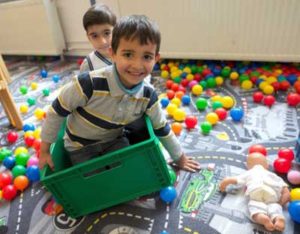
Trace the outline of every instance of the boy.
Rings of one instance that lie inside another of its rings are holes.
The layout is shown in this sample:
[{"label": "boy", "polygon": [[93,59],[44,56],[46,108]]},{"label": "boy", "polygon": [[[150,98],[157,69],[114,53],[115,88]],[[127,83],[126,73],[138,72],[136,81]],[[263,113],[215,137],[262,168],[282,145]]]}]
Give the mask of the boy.
[{"label": "boy", "polygon": [[152,86],[143,80],[151,73],[154,65],[159,60],[160,34],[158,27],[144,16],[133,15],[121,19],[116,25],[113,31],[112,47],[110,51],[114,65],[88,73],[83,73],[67,84],[49,109],[43,126],[41,135],[42,139],[39,165],[41,169],[46,163],[53,169],[53,164],[49,149],[51,144],[55,141],[57,133],[63,120],[68,116],[65,137],[65,147],[70,153],[70,157],[73,164],[83,162],[101,154],[127,146],[129,141],[123,135],[123,127],[127,124],[139,119],[145,114],[149,116],[156,134],[173,159],[180,168],[190,171],[194,171],[200,167],[198,163],[184,154],[176,137],[170,129],[157,97],[156,93]]},{"label": "boy", "polygon": [[85,30],[87,34],[88,39],[92,45],[95,50],[92,52],[85,58],[80,67],[80,72],[87,71],[92,71],[112,64],[109,53],[109,49],[111,45],[112,33],[113,28],[116,23],[116,17],[114,13],[105,5],[95,5],[88,9],[88,11],[84,14],[83,21],[83,25]]}]

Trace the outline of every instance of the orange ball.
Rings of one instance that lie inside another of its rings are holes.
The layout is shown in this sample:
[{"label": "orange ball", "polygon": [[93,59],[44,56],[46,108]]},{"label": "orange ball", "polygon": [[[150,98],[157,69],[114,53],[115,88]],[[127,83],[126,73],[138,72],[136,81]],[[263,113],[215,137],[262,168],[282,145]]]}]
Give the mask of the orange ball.
[{"label": "orange ball", "polygon": [[14,182],[13,182],[15,187],[19,190],[22,191],[28,187],[29,183],[29,181],[27,177],[23,175],[21,175],[17,176],[14,180]]},{"label": "orange ball", "polygon": [[177,122],[173,122],[175,123],[172,123],[171,128],[173,132],[177,135],[179,135],[181,133],[182,129],[182,124]]}]

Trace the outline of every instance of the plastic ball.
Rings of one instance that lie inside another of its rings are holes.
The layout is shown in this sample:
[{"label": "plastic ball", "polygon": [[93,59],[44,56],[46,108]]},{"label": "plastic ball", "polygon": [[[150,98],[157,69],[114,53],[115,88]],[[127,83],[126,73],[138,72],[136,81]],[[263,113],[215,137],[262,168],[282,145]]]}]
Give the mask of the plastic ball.
[{"label": "plastic ball", "polygon": [[264,96],[262,92],[258,91],[256,92],[254,92],[252,96],[254,102],[257,103],[261,103],[262,99],[263,101]]},{"label": "plastic ball", "polygon": [[197,84],[192,87],[192,93],[196,96],[200,96],[198,95],[202,94],[203,90],[202,86]]},{"label": "plastic ball", "polygon": [[19,89],[20,93],[24,95],[27,94],[28,90],[28,87],[24,85],[22,85]]},{"label": "plastic ball", "polygon": [[28,153],[28,152],[27,148],[20,146],[19,148],[18,146],[14,152],[15,155],[17,155],[21,153]]},{"label": "plastic ball", "polygon": [[297,201],[293,201],[289,203],[288,207],[288,211],[292,220],[298,223],[300,223],[300,202],[299,200]]},{"label": "plastic ball", "polygon": [[40,139],[41,129],[41,127],[36,128],[33,132],[33,135],[35,139]]},{"label": "plastic ball", "polygon": [[32,106],[36,104],[36,102],[35,98],[30,97],[30,98],[27,99],[27,102],[29,106]]},{"label": "plastic ball", "polygon": [[205,108],[206,108],[208,104],[206,99],[204,98],[198,98],[196,101],[196,106],[198,110],[205,110]]},{"label": "plastic ball", "polygon": [[41,141],[40,139],[36,139],[34,142],[32,147],[37,151],[41,150],[40,149]]},{"label": "plastic ball", "polygon": [[6,136],[7,141],[10,143],[11,143],[11,144],[16,142],[18,138],[18,133],[14,131],[9,131]]},{"label": "plastic ball", "polygon": [[50,92],[50,89],[48,88],[46,88],[42,90],[43,95],[45,96],[49,96]]},{"label": "plastic ball", "polygon": [[173,114],[174,121],[175,120],[179,122],[184,121],[186,116],[186,114],[184,110],[178,108],[178,109],[175,110]]},{"label": "plastic ball", "polygon": [[160,231],[160,234],[170,234],[166,231],[164,229],[161,233]]},{"label": "plastic ball", "polygon": [[39,120],[41,120],[45,117],[45,113],[44,110],[40,109],[42,108],[37,108],[34,112],[35,117]]},{"label": "plastic ball", "polygon": [[244,114],[243,109],[241,108],[235,107],[237,108],[232,108],[230,111],[230,115],[232,119],[232,120],[237,121],[239,121],[243,118]]},{"label": "plastic ball", "polygon": [[181,100],[178,98],[174,97],[171,101],[171,103],[177,105],[175,106],[180,107],[181,103]]},{"label": "plastic ball", "polygon": [[23,137],[25,138],[29,137],[33,137],[33,131],[29,130],[25,132]]},{"label": "plastic ball", "polygon": [[31,130],[29,131],[34,131],[35,129],[35,128],[34,124],[30,123],[27,123],[23,125],[23,131],[25,132]]},{"label": "plastic ball", "polygon": [[25,175],[26,171],[26,168],[24,166],[20,165],[15,165],[17,166],[14,166],[12,170],[12,174],[14,178],[20,175]]},{"label": "plastic ball", "polygon": [[26,169],[26,175],[31,182],[35,182],[40,180],[40,172],[38,166],[34,165],[29,167]]},{"label": "plastic ball", "polygon": [[34,136],[29,136],[25,138],[24,137],[24,141],[27,147],[32,147],[35,140]]},{"label": "plastic ball", "polygon": [[286,100],[289,106],[295,107],[299,104],[300,100],[300,95],[296,93],[289,93],[286,98]]},{"label": "plastic ball", "polygon": [[46,78],[48,75],[48,74],[47,70],[43,69],[40,71],[40,74],[42,78]]},{"label": "plastic ball", "polygon": [[287,160],[283,158],[279,158],[275,159],[275,160],[273,164],[274,170],[279,173],[286,173],[290,170],[291,166],[291,161]]},{"label": "plastic ball", "polygon": [[29,158],[27,162],[27,167],[33,166],[34,165],[38,166],[39,160],[36,156],[33,156]]},{"label": "plastic ball", "polygon": [[186,93],[180,90],[176,92],[175,93],[175,97],[181,100],[182,98],[185,94]]},{"label": "plastic ball", "polygon": [[248,80],[244,80],[241,84],[242,89],[246,90],[250,90],[253,86],[253,85],[252,81]]},{"label": "plastic ball", "polygon": [[20,111],[22,114],[26,114],[27,113],[29,108],[26,104],[24,104],[20,105],[19,109],[20,107]]},{"label": "plastic ball", "polygon": [[28,153],[21,153],[17,155],[16,156],[16,165],[20,165],[25,166],[27,165],[27,161],[29,160],[30,156]]},{"label": "plastic ball", "polygon": [[227,109],[229,109],[233,107],[234,103],[234,101],[232,97],[228,96],[224,96],[221,100],[221,104],[222,103],[224,108]]},{"label": "plastic ball", "polygon": [[6,157],[3,161],[3,165],[8,169],[12,169],[15,165],[15,157],[11,156]]},{"label": "plastic ball", "polygon": [[265,156],[267,156],[267,151],[266,147],[263,147],[265,146],[259,144],[255,144],[255,145],[250,146],[248,150],[248,152],[249,154],[254,153],[258,153],[256,152],[263,154]]},{"label": "plastic ball", "polygon": [[177,106],[174,104],[170,103],[166,108],[167,113],[171,116],[173,116],[174,112],[177,110]]},{"label": "plastic ball", "polygon": [[160,197],[164,202],[169,203],[171,202],[176,198],[177,194],[176,190],[173,186],[169,186],[160,190]]},{"label": "plastic ball", "polygon": [[[290,170],[287,175],[287,178],[290,183],[294,185],[300,185],[300,172],[295,170]],[[300,201],[300,198],[299,199]]]},{"label": "plastic ball", "polygon": [[171,185],[175,185],[174,184],[176,181],[177,177],[175,172],[172,167],[168,165],[168,170],[171,180]]},{"label": "plastic ball", "polygon": [[292,149],[284,148],[282,150],[281,148],[278,152],[278,157],[280,158],[284,158],[290,161],[294,160],[294,153]]},{"label": "plastic ball", "polygon": [[219,108],[222,108],[223,105],[222,104],[220,101],[214,101],[212,104],[212,109],[215,110]]},{"label": "plastic ball", "polygon": [[29,181],[27,177],[23,175],[19,175],[21,176],[18,176],[15,178],[13,183],[16,188],[17,189],[21,191],[22,191],[28,187],[29,183]]},{"label": "plastic ball", "polygon": [[0,150],[0,163],[2,161],[7,157],[12,155],[12,151],[6,148],[7,147],[2,147]]},{"label": "plastic ball", "polygon": [[2,191],[2,196],[5,200],[9,201],[13,199],[14,199],[17,194],[17,192],[16,188],[12,185],[8,185],[4,187]]},{"label": "plastic ball", "polygon": [[10,173],[8,172],[1,172],[0,175],[0,188],[2,188],[10,184],[11,184],[12,180],[12,177]]},{"label": "plastic ball", "polygon": [[58,83],[60,79],[60,76],[58,75],[54,75],[53,74],[52,79],[54,83]]},{"label": "plastic ball", "polygon": [[32,90],[36,90],[38,87],[38,83],[34,82],[31,83],[31,88]]},{"label": "plastic ball", "polygon": [[300,202],[300,188],[295,188],[291,190],[290,193],[290,197],[291,201],[294,201],[299,200]]},{"label": "plastic ball", "polygon": [[221,119],[221,121],[226,119],[227,115],[227,111],[223,108],[217,108],[214,112],[218,115],[219,119],[220,121]]},{"label": "plastic ball", "polygon": [[189,95],[183,95],[181,100],[183,105],[189,105],[191,101],[191,99]]},{"label": "plastic ball", "polygon": [[263,93],[267,95],[269,95],[274,93],[274,87],[270,85],[266,85],[263,89]]},{"label": "plastic ball", "polygon": [[198,120],[196,116],[190,116],[192,115],[188,116],[187,116],[185,120],[185,124],[187,128],[187,129],[191,129],[195,127],[197,124]]},{"label": "plastic ball", "polygon": [[230,78],[231,80],[235,80],[238,79],[239,75],[237,72],[231,72],[230,74]]},{"label": "plastic ball", "polygon": [[208,88],[212,88],[216,87],[216,83],[215,79],[211,77],[212,78],[208,78],[207,81],[207,86]]},{"label": "plastic ball", "polygon": [[173,132],[177,135],[181,135],[180,134],[182,130],[182,124],[177,122],[175,122],[171,124],[171,128]]},{"label": "plastic ball", "polygon": [[206,118],[206,122],[207,120],[211,125],[215,125],[219,120],[218,115],[216,113],[212,112],[207,114],[205,120]]},{"label": "plastic ball", "polygon": [[275,97],[271,95],[268,95],[264,97],[263,101],[264,105],[269,106],[267,107],[271,107],[275,102]]},{"label": "plastic ball", "polygon": [[179,90],[179,85],[177,83],[173,83],[171,87],[171,91],[172,90],[175,92]]},{"label": "plastic ball", "polygon": [[169,76],[169,72],[165,70],[164,70],[162,71],[161,72],[161,77],[167,79]]},{"label": "plastic ball", "polygon": [[220,86],[224,83],[224,79],[220,76],[219,76],[215,78],[215,81],[217,86]]},{"label": "plastic ball", "polygon": [[212,126],[210,122],[204,121],[205,122],[201,123],[201,130],[203,134],[209,134],[212,128]]}]

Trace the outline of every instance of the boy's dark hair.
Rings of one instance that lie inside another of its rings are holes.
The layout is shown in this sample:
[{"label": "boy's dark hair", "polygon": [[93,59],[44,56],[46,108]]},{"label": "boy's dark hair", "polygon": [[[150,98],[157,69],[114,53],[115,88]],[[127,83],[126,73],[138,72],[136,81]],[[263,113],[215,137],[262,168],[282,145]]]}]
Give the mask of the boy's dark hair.
[{"label": "boy's dark hair", "polygon": [[113,26],[116,24],[116,17],[115,15],[108,6],[104,5],[93,5],[93,6],[89,8],[87,12],[84,14],[83,19],[83,25],[85,30],[87,31],[88,27],[97,24],[109,24]]},{"label": "boy's dark hair", "polygon": [[150,20],[144,15],[133,15],[129,16],[123,17],[118,21],[113,30],[112,43],[112,49],[115,54],[117,50],[122,37],[126,40],[130,40],[139,39],[141,45],[148,44],[150,42],[157,45],[156,54],[158,54],[160,48],[161,36],[158,26],[156,23]]}]

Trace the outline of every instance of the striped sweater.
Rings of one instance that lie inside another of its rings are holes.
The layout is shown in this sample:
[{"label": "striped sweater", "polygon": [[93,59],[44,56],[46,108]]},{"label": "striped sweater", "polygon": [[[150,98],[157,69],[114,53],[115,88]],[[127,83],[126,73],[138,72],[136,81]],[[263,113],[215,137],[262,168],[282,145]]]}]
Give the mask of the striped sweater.
[{"label": "striped sweater", "polygon": [[102,68],[107,66],[112,65],[112,63],[110,59],[104,56],[97,51],[93,51],[85,58],[80,67],[80,72],[91,71]]},{"label": "striped sweater", "polygon": [[182,150],[176,137],[171,130],[159,103],[157,95],[152,85],[146,82],[143,82],[131,90],[126,89],[120,82],[119,78],[114,66],[109,66],[104,68],[87,73],[83,73],[77,76],[73,77],[72,81],[65,85],[58,96],[53,102],[47,113],[46,118],[43,124],[41,136],[43,141],[50,143],[55,142],[57,133],[63,120],[67,117],[67,123],[66,132],[64,137],[66,150],[71,151],[76,150],[86,145],[97,142],[109,142],[122,135],[124,126],[140,118],[145,114],[150,117],[155,133],[174,160],[178,160],[182,153]]}]

